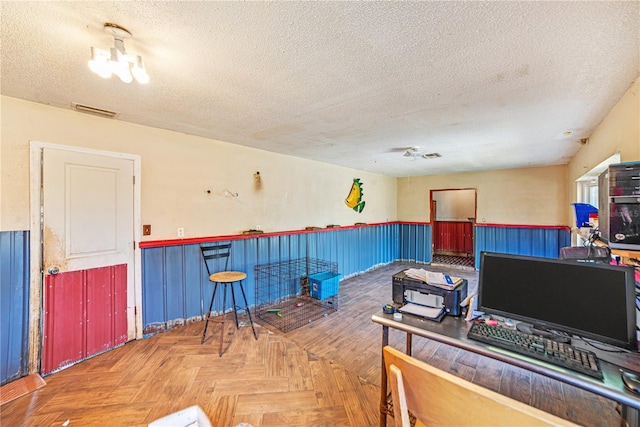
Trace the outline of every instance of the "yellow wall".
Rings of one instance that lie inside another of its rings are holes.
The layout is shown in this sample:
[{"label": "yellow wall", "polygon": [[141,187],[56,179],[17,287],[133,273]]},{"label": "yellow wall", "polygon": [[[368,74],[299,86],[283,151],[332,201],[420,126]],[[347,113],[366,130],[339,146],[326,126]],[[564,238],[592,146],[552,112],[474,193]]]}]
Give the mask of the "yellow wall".
[{"label": "yellow wall", "polygon": [[575,181],[600,163],[619,151],[621,162],[629,162],[640,161],[640,77],[631,86],[619,102],[615,105],[589,138],[589,142],[581,148],[568,164],[568,193],[572,202],[577,201],[577,187]]},{"label": "yellow wall", "polygon": [[[142,240],[172,239],[177,237],[177,227],[185,227],[185,237],[196,237],[237,234],[260,225],[265,232],[293,230],[311,226],[323,227],[329,224],[352,225],[357,222],[373,223],[397,220],[397,195],[395,178],[268,152],[227,143],[98,117],[7,97],[1,97],[1,133],[0,230],[29,230],[29,140],[140,155],[142,168],[141,222],[152,225],[152,234]],[[354,178],[361,178],[366,206],[362,213],[357,213],[343,204]],[[252,175],[260,170],[261,186],[256,185]],[[237,198],[223,196],[224,189],[239,194]]]},{"label": "yellow wall", "polygon": [[483,172],[426,176],[414,178],[402,178],[398,180],[398,216],[400,221],[430,221],[429,202],[430,190],[465,188],[475,188],[477,192],[477,223],[544,225],[567,225],[567,212],[564,208],[567,204],[566,185],[566,166],[551,166],[546,167],[504,170]]}]

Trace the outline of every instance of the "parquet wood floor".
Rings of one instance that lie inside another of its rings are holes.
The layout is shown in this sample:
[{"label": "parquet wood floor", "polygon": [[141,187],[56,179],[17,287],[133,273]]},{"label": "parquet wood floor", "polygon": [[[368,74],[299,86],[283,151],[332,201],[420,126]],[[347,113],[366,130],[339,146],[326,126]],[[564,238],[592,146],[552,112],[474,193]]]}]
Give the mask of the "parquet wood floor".
[{"label": "parquet wood floor", "polygon": [[[392,303],[391,282],[392,275],[406,268],[415,267],[444,272],[467,279],[471,288],[477,287],[478,273],[474,270],[437,265],[427,266],[420,264],[397,262],[368,272],[362,275],[342,281],[340,285],[340,310],[323,320],[283,335],[309,352],[333,361],[353,371],[365,381],[380,385],[381,327],[370,320],[371,314],[380,310],[383,304]],[[617,410],[615,402],[562,383],[516,367],[443,344],[419,337],[413,337],[413,356],[441,369],[510,397],[585,426],[605,426],[616,427],[625,425]],[[405,351],[405,334],[393,330],[390,334],[390,346]]]},{"label": "parquet wood floor", "polygon": [[[218,339],[210,339],[201,346],[202,321],[142,340],[132,342],[46,377],[47,386],[0,407],[0,426],[59,426],[68,421],[68,426],[144,426],[156,419],[194,404],[200,405],[215,426],[234,426],[242,422],[258,427],[279,426],[377,426],[381,355],[381,328],[370,320],[371,315],[391,300],[391,275],[414,264],[395,263],[343,281],[340,285],[340,310],[327,317],[285,334],[265,324],[256,326],[260,337],[255,340],[248,325],[236,330],[231,315],[227,320],[224,356],[218,357]],[[613,402],[511,366],[415,336],[413,343],[415,356],[435,366],[499,392],[586,426],[621,426],[621,420]],[[477,272],[431,267],[473,280],[477,282]],[[404,350],[404,333],[391,333],[391,345]],[[219,324],[212,324],[214,337],[219,333]]]}]

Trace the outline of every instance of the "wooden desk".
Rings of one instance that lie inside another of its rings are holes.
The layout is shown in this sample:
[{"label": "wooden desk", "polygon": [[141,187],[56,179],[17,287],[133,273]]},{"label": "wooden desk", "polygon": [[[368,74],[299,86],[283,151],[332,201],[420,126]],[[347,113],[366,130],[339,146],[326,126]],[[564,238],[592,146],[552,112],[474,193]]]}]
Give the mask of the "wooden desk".
[{"label": "wooden desk", "polygon": [[[389,343],[389,330],[395,329],[406,333],[406,353],[411,356],[412,336],[417,335],[501,361],[563,382],[618,402],[622,405],[622,415],[630,426],[638,426],[638,419],[640,408],[640,395],[633,394],[624,387],[621,377],[620,367],[640,373],[640,353],[620,353],[612,354],[601,352],[594,348],[585,346],[577,339],[571,344],[577,347],[582,347],[594,352],[599,358],[604,377],[602,381],[550,364],[476,341],[468,339],[466,335],[471,324],[463,319],[448,316],[440,323],[423,320],[406,314],[401,321],[394,320],[392,315],[380,312],[372,316],[372,321],[382,326],[382,348]],[[384,360],[382,361],[380,408],[380,427],[386,427],[387,411],[387,378]]]},{"label": "wooden desk", "polygon": [[634,251],[622,249],[611,249],[611,254],[620,256],[621,259],[620,262],[629,265],[634,265],[634,263],[630,262],[629,259],[632,258],[637,259],[635,260],[640,260],[640,251]]}]

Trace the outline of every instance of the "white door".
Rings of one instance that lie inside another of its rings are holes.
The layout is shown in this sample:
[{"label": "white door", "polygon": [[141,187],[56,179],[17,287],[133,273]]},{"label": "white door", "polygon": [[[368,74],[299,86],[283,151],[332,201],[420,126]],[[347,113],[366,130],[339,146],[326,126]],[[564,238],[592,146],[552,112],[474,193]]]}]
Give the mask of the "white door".
[{"label": "white door", "polygon": [[42,372],[47,373],[135,338],[134,240],[134,163],[131,159],[46,147],[43,151],[42,163],[43,267],[44,271],[43,308],[43,339]]}]

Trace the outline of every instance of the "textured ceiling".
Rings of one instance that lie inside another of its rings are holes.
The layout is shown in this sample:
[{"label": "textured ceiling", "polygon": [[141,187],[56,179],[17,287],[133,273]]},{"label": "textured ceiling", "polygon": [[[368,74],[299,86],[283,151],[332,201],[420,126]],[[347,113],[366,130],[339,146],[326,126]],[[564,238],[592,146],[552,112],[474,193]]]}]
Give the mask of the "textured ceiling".
[{"label": "textured ceiling", "polygon": [[[1,2],[1,94],[63,108],[79,103],[118,112],[117,119],[393,176],[410,176],[568,163],[580,146],[640,74],[640,5],[639,1],[561,2],[92,2]],[[118,78],[102,79],[87,68],[91,46],[109,48],[114,40],[102,30],[105,22],[120,24],[134,35],[124,42],[127,52],[142,55],[151,79],[148,85],[124,84]],[[402,156],[408,147],[418,146],[420,153],[440,153],[441,157],[430,159]]]}]

